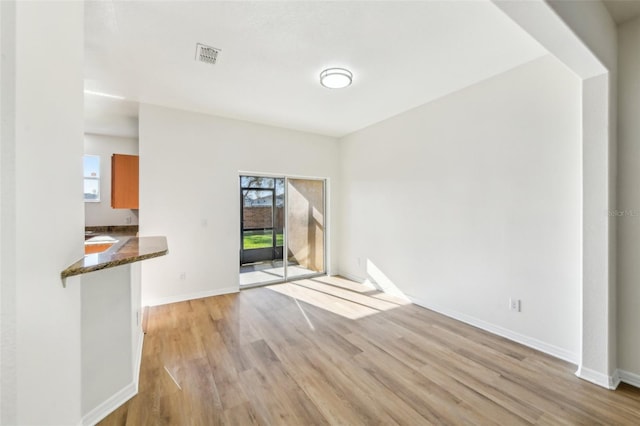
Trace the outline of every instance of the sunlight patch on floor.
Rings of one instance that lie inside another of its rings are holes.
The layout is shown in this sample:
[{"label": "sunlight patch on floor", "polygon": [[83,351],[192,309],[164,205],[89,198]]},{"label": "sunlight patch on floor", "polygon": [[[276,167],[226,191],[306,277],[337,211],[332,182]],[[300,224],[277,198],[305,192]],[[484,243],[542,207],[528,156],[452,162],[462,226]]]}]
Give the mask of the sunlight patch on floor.
[{"label": "sunlight patch on floor", "polygon": [[295,284],[342,299],[381,311],[397,307],[397,305],[392,303],[387,302],[364,294],[358,293],[322,283],[317,282],[313,280],[303,280],[299,281],[296,281]]},{"label": "sunlight patch on floor", "polygon": [[294,299],[296,304],[303,316],[307,322],[309,326],[312,331],[315,331],[315,327],[314,326],[308,317],[306,313],[302,307],[297,299]]},{"label": "sunlight patch on floor", "polygon": [[366,268],[367,274],[370,278],[369,282],[376,288],[386,294],[394,296],[404,300],[409,301],[408,297],[404,294],[390,278],[369,259],[367,259]]},{"label": "sunlight patch on floor", "polygon": [[293,298],[312,329],[314,329],[298,300],[349,319],[357,319],[372,315],[405,305],[410,304],[407,300],[396,296],[379,293],[372,294],[372,288],[338,277],[321,277],[286,283],[271,285],[265,288]]},{"label": "sunlight patch on floor", "polygon": [[322,276],[313,278],[314,281],[320,282],[345,289],[353,292],[362,293],[371,293],[372,291],[376,291],[375,287],[372,285],[367,286],[344,278],[333,276]]}]

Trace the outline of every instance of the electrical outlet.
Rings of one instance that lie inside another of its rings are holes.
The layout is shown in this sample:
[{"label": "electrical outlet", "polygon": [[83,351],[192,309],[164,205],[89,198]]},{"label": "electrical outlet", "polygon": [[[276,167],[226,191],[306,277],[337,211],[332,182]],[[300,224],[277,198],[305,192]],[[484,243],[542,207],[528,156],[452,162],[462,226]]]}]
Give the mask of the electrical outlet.
[{"label": "electrical outlet", "polygon": [[510,298],[509,301],[509,309],[512,311],[521,312],[521,300],[517,299]]},{"label": "electrical outlet", "polygon": [[130,224],[132,223],[132,219],[131,216],[127,216],[125,220],[126,224]]},{"label": "electrical outlet", "polygon": [[357,265],[360,266],[361,266],[361,258],[359,257],[357,257]]},{"label": "electrical outlet", "polygon": [[182,272],[179,277],[181,281],[185,281],[186,279],[186,272]]}]

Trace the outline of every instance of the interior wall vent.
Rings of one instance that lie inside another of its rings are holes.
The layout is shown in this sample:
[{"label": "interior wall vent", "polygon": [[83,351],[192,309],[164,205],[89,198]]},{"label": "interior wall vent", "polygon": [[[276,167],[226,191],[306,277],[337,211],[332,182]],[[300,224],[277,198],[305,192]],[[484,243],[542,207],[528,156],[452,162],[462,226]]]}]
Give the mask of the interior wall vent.
[{"label": "interior wall vent", "polygon": [[216,48],[197,43],[196,48],[196,60],[202,62],[210,64],[216,64],[218,56],[221,50]]}]

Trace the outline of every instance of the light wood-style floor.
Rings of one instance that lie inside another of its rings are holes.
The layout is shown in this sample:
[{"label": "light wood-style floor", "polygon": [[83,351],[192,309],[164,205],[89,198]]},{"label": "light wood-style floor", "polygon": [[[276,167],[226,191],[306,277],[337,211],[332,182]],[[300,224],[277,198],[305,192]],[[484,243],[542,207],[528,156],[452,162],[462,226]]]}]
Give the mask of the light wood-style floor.
[{"label": "light wood-style floor", "polygon": [[608,391],[574,377],[574,366],[515,343],[343,279],[323,277],[316,279],[247,290],[238,293],[151,308],[144,345],[139,394],[106,418],[100,425],[240,425],[263,424],[310,425],[317,424],[350,425],[398,424],[409,425],[438,424],[507,425],[530,424],[555,425],[569,424],[640,425],[640,390],[624,384],[616,391]]}]

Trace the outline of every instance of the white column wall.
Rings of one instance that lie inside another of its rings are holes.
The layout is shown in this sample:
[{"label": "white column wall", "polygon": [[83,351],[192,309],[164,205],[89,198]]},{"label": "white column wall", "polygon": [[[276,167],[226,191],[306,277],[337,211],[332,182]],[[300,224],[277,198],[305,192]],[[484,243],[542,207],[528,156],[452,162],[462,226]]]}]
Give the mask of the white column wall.
[{"label": "white column wall", "polygon": [[581,2],[536,0],[525,2],[493,0],[495,4],[583,80],[582,108],[583,160],[583,237],[582,339],[581,359],[577,375],[605,387],[614,387],[618,384],[615,376],[616,352],[616,221],[607,214],[615,205],[616,163],[616,112],[617,38],[615,25],[603,4],[598,1],[587,1]]},{"label": "white column wall", "polygon": [[1,240],[2,244],[2,423],[26,425],[77,424],[80,419],[81,382],[80,363],[80,288],[78,279],[68,279],[68,288],[63,288],[59,272],[83,256],[83,203],[82,199],[84,6],[79,2],[2,2],[2,168],[1,172],[2,200]]}]

